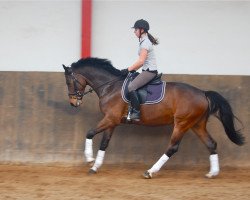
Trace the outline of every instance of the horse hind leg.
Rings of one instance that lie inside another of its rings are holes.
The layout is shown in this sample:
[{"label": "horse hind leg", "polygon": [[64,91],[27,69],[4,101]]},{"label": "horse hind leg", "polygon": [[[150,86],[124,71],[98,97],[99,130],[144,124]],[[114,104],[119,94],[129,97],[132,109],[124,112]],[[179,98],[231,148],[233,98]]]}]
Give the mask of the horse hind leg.
[{"label": "horse hind leg", "polygon": [[216,153],[217,144],[213,138],[211,137],[206,128],[206,124],[207,120],[204,120],[204,121],[197,125],[192,128],[192,129],[201,140],[206,146],[210,153],[210,158],[209,156],[210,164],[210,170],[205,176],[205,177],[210,178],[216,177],[219,173],[220,169],[219,168],[219,161],[217,151]]},{"label": "horse hind leg", "polygon": [[155,164],[148,170],[143,174],[144,178],[150,179],[151,177],[152,179],[153,174],[158,172],[164,164],[168,161],[170,157],[178,151],[179,145],[183,136],[187,129],[181,129],[176,126],[174,127],[173,133],[171,137],[169,146],[168,146],[167,150]]}]

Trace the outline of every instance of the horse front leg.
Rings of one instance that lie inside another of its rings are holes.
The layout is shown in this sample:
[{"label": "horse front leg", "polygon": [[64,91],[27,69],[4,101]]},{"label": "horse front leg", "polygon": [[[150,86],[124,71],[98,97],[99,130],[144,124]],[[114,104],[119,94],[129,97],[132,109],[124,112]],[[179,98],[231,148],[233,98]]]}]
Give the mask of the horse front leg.
[{"label": "horse front leg", "polygon": [[102,166],[105,154],[105,151],[108,146],[110,139],[111,139],[114,128],[110,128],[108,129],[104,132],[102,140],[100,145],[100,149],[98,151],[95,162],[91,169],[89,171],[90,174],[92,174],[96,173],[98,169]]},{"label": "horse front leg", "polygon": [[93,156],[93,139],[95,135],[104,131],[113,125],[109,123],[110,121],[108,117],[106,116],[99,122],[96,129],[92,129],[87,132],[85,144],[85,152],[84,150],[86,160],[88,164],[89,163],[90,164],[95,160]]},{"label": "horse front leg", "polygon": [[85,144],[85,152],[84,150],[85,157],[87,162],[91,164],[95,159],[94,160],[93,153],[93,139],[95,135],[102,132],[106,130],[108,134],[110,131],[112,135],[113,130],[115,126],[115,125],[112,121],[108,116],[105,116],[98,124],[96,129],[92,129],[87,132]]},{"label": "horse front leg", "polygon": [[103,131],[103,129],[98,128],[93,130],[92,129],[88,131],[86,138],[85,145],[85,152],[84,150],[85,156],[87,163],[91,163],[95,160],[93,156],[93,137],[97,134]]}]

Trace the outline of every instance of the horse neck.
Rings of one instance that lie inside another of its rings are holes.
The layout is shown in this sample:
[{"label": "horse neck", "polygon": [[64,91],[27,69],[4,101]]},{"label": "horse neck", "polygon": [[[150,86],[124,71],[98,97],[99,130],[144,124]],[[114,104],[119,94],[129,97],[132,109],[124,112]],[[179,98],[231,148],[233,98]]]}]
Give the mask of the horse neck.
[{"label": "horse neck", "polygon": [[97,69],[93,68],[87,68],[86,66],[86,69],[81,71],[80,73],[85,77],[86,77],[88,83],[90,87],[94,88],[93,89],[97,94],[100,97],[104,96],[107,92],[109,87],[111,87],[114,83],[111,82],[114,81],[118,79],[118,77],[104,70]]}]

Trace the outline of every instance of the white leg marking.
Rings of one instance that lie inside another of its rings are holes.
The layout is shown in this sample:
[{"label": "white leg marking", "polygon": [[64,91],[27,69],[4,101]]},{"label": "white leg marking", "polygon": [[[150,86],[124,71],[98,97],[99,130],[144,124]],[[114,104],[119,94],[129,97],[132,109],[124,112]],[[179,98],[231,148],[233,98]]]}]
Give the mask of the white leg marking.
[{"label": "white leg marking", "polygon": [[93,144],[92,139],[86,139],[85,146],[85,157],[87,162],[91,162],[94,161],[93,155],[93,151],[92,144],[92,142]]},{"label": "white leg marking", "polygon": [[153,165],[151,169],[148,170],[149,173],[152,178],[152,174],[158,172],[164,164],[168,161],[169,157],[165,154],[163,154],[161,158]]},{"label": "white leg marking", "polygon": [[219,165],[218,154],[212,154],[214,155],[210,155],[210,170],[208,174],[206,174],[207,179],[208,178],[211,178],[217,176],[219,173]]},{"label": "white leg marking", "polygon": [[97,154],[97,156],[94,164],[92,168],[91,169],[95,171],[99,170],[97,169],[100,168],[103,162],[105,154],[105,151],[99,150]]}]

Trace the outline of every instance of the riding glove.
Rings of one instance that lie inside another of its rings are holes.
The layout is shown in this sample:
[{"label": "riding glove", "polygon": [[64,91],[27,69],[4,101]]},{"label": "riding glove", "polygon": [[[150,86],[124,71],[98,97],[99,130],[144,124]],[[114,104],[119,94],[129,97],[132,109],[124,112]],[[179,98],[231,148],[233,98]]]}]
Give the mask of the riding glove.
[{"label": "riding glove", "polygon": [[122,77],[123,76],[127,76],[129,72],[127,68],[126,69],[122,69],[121,72]]}]

